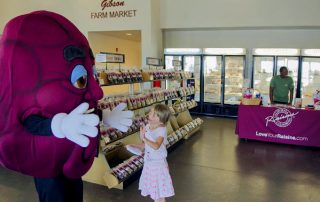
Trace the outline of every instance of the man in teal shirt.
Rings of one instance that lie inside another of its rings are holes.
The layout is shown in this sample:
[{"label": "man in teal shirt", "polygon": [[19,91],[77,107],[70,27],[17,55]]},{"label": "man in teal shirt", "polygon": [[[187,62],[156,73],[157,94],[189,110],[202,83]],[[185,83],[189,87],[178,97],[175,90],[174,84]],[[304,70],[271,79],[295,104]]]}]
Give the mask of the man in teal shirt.
[{"label": "man in teal shirt", "polygon": [[[288,104],[292,105],[293,97],[293,93],[294,85],[292,77],[288,76],[288,71],[287,67],[283,66],[280,69],[280,75],[274,76],[271,80],[269,93],[270,97],[271,104],[279,103],[280,104]],[[289,94],[290,91],[290,100],[288,95]]]}]

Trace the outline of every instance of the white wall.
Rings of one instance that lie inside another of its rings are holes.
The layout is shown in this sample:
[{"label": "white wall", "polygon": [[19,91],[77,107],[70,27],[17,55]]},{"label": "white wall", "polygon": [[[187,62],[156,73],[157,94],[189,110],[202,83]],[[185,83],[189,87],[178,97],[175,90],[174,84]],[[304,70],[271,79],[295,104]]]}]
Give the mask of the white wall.
[{"label": "white wall", "polygon": [[236,29],[232,30],[164,30],[164,47],[169,48],[212,48],[216,47],[223,48],[249,48],[247,49],[256,48],[320,48],[320,29],[272,29],[260,30],[262,29],[254,30],[241,30]]},{"label": "white wall", "polygon": [[[118,53],[123,54],[125,54],[125,63],[120,65],[126,67],[141,67],[141,43],[139,42],[126,40],[115,37],[108,36],[102,33],[96,32],[89,32],[88,38],[91,44],[91,47],[93,51],[94,55],[101,52],[105,52],[116,53],[116,49],[118,49]],[[118,66],[118,64],[115,65],[109,64],[111,66]]]},{"label": "white wall", "polygon": [[200,0],[196,1],[192,0],[162,0],[160,12],[161,20],[161,26],[163,33],[164,48],[197,47],[197,48],[216,47],[229,47],[254,48],[264,47],[268,48],[320,48],[320,0],[309,0],[305,1],[297,0],[222,0]]},{"label": "white wall", "polygon": [[[0,21],[0,33],[2,33],[4,26],[8,20],[16,16],[35,10],[47,10],[56,12],[63,15],[73,22],[80,30],[87,37],[89,32],[98,31],[110,31],[133,30],[141,30],[142,36],[142,52],[141,59],[142,63],[145,63],[145,57],[161,57],[162,55],[159,50],[162,50],[162,42],[160,26],[159,19],[159,17],[153,17],[152,9],[155,9],[154,5],[159,8],[160,0],[118,0],[125,2],[125,6],[121,7],[106,8],[104,11],[116,11],[136,10],[136,16],[132,17],[93,19],[91,17],[91,12],[102,12],[101,4],[102,0],[89,1],[87,0],[66,0],[62,1],[42,0],[30,0],[26,1],[12,0],[8,1],[0,0],[0,11],[2,11]],[[153,33],[155,33],[160,33],[157,35]]]},{"label": "white wall", "polygon": [[237,27],[267,27],[310,26],[320,26],[320,11],[319,13],[320,4],[320,0],[235,0],[173,0],[161,0],[161,28],[165,29],[178,28],[214,28]]}]

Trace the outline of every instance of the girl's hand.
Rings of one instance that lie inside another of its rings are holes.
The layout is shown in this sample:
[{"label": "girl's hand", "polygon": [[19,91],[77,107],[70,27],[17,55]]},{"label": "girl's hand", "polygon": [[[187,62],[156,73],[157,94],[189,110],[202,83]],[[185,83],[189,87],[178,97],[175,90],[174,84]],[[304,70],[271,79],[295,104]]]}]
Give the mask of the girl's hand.
[{"label": "girl's hand", "polygon": [[140,139],[143,141],[144,140],[146,131],[145,126],[141,126],[140,129]]}]

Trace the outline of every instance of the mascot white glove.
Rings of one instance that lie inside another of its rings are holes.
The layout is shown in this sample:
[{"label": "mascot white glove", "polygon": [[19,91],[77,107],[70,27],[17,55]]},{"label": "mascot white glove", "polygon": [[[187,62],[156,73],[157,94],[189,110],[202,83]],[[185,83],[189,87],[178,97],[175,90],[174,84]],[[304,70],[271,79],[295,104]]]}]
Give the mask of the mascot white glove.
[{"label": "mascot white glove", "polygon": [[52,119],[51,128],[54,135],[59,138],[66,138],[82,147],[87,147],[89,144],[89,138],[86,136],[93,137],[97,137],[98,131],[97,126],[99,122],[99,117],[94,114],[85,114],[89,107],[89,103],[82,103],[76,108],[71,112],[69,114],[63,113],[56,114]]},{"label": "mascot white glove", "polygon": [[115,107],[112,111],[107,110],[103,110],[103,122],[106,126],[110,127],[115,128],[123,132],[127,132],[129,128],[132,124],[132,118],[134,114],[132,111],[123,111],[126,107],[127,106],[125,103],[121,103]]}]

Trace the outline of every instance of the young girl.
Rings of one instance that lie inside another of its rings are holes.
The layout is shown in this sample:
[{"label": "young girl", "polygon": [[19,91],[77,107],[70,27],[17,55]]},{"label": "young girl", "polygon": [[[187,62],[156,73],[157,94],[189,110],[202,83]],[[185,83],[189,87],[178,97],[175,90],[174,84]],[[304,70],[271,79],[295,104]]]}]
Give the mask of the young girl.
[{"label": "young girl", "polygon": [[141,195],[144,196],[150,195],[153,200],[157,202],[165,202],[165,198],[169,197],[174,195],[174,191],[170,174],[169,173],[168,165],[166,159],[167,155],[166,144],[168,144],[167,140],[167,136],[166,125],[169,119],[171,113],[169,109],[166,105],[162,104],[156,104],[151,110],[148,115],[148,119],[149,123],[144,127],[140,127],[140,135],[145,147],[144,161],[144,165],[140,179],[139,184],[139,190],[141,190]]}]

